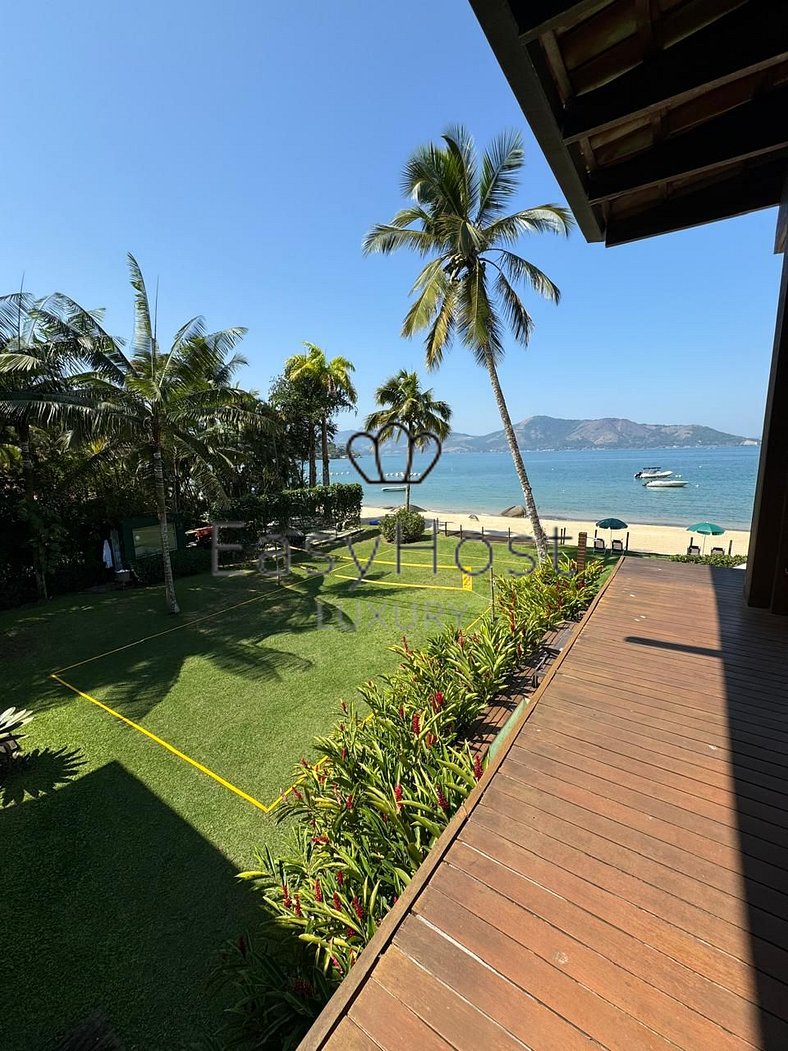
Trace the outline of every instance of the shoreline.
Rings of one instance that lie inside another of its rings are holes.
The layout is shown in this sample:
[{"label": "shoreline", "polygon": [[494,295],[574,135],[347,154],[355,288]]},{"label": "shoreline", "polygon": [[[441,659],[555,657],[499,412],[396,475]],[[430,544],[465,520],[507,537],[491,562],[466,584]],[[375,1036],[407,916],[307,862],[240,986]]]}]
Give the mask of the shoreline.
[{"label": "shoreline", "polygon": [[[629,550],[645,553],[664,554],[685,554],[693,535],[684,526],[659,523],[639,523],[631,522],[626,530],[614,531],[611,538],[626,541],[629,533]],[[479,533],[482,528],[498,534],[511,530],[512,536],[529,536],[530,528],[527,518],[514,518],[478,512],[458,512],[431,508],[421,512],[427,521],[437,518],[442,526],[445,521],[449,529],[458,530],[461,526],[464,531]],[[570,543],[581,530],[586,532],[591,543],[596,532],[610,547],[611,535],[609,530],[597,530],[594,521],[543,515],[540,520],[549,537],[555,529],[559,532],[565,529]],[[712,547],[722,547],[726,555],[732,543],[732,554],[747,555],[749,545],[750,529],[727,529],[723,535],[705,538],[705,552],[709,553]],[[391,509],[365,503],[362,507],[362,519],[380,518],[389,513]],[[694,542],[704,550],[704,537],[694,533]]]}]

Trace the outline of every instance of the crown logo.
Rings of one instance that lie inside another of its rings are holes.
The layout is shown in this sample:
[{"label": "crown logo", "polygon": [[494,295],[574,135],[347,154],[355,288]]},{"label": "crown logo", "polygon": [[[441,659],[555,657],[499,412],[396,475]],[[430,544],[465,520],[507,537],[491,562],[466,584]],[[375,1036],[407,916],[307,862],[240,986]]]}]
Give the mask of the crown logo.
[{"label": "crown logo", "polygon": [[[376,432],[362,431],[354,433],[348,441],[346,447],[347,456],[357,472],[368,485],[380,485],[396,482],[414,485],[421,484],[433,470],[441,456],[442,446],[437,436],[428,431],[411,432],[410,428],[399,422],[392,422],[382,427]],[[406,437],[407,449],[404,476],[396,478],[387,478],[380,461],[380,448],[384,441],[390,440],[395,430]],[[417,449],[423,449],[430,442],[436,447],[432,458],[417,478],[411,478],[411,472],[414,455]],[[361,452],[357,449],[354,453],[353,447],[363,440],[371,444],[375,462],[376,476],[370,476],[360,461]]]}]

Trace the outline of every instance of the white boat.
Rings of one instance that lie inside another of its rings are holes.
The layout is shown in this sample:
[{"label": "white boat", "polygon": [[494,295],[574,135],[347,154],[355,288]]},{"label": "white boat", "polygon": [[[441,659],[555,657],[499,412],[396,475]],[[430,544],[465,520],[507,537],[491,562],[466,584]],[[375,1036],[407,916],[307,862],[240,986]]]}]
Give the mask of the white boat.
[{"label": "white boat", "polygon": [[687,486],[688,482],[677,478],[672,478],[668,479],[655,479],[645,482],[643,486],[651,489],[674,488],[679,488]]},{"label": "white boat", "polygon": [[651,467],[649,468],[645,468],[638,472],[634,475],[635,479],[658,479],[671,477],[673,473],[672,471],[664,471],[659,467]]}]

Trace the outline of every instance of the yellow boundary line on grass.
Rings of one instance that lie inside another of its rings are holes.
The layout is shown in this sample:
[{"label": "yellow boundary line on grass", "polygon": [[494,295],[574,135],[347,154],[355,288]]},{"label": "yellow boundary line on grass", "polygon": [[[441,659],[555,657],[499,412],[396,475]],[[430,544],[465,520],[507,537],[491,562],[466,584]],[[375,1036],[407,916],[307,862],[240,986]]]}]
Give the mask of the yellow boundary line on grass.
[{"label": "yellow boundary line on grass", "polygon": [[333,574],[339,579],[362,582],[377,586],[407,588],[429,589],[433,589],[445,591],[466,591],[470,589],[462,587],[454,586],[383,581],[370,580],[365,577],[361,578],[338,573]]},{"label": "yellow boundary line on grass", "polygon": [[[126,725],[135,730],[257,808],[265,814],[269,814],[279,807],[292,790],[305,780],[306,774],[299,778],[269,804],[264,804],[203,764],[183,752],[170,743],[93,696],[79,689],[65,680],[57,673],[49,673],[51,678],[76,695],[88,701]],[[259,595],[199,619],[182,624],[131,643],[70,666],[74,668],[169,633],[262,599],[265,595]],[[464,590],[434,585],[420,585],[389,583],[388,586],[412,587],[437,587],[443,590]],[[470,631],[493,607],[487,607],[463,630]],[[305,578],[291,585],[279,582],[278,586],[291,589],[311,578]],[[325,755],[310,768],[315,771],[328,760]],[[365,723],[372,718],[371,712],[361,723]],[[359,578],[346,576],[342,579],[354,580]],[[336,570],[332,570],[325,576],[334,574]]]},{"label": "yellow boundary line on grass", "polygon": [[58,675],[53,673],[50,677],[74,693],[95,705],[130,727],[139,732],[177,757],[213,779],[218,783],[267,814],[274,806],[268,807],[247,793],[199,762],[144,727],[128,718],[96,698],[80,690],[63,679]]}]

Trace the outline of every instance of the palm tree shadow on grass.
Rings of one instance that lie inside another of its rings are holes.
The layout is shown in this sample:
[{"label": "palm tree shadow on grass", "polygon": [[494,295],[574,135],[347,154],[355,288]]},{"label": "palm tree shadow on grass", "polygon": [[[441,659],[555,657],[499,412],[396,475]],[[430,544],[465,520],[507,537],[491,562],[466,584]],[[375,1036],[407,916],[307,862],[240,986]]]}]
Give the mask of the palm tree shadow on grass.
[{"label": "palm tree shadow on grass", "polygon": [[[228,675],[228,692],[231,696],[231,679],[238,678],[263,685],[291,674],[309,671],[313,661],[272,643],[277,636],[297,635],[314,630],[318,625],[318,599],[323,579],[315,577],[299,587],[298,591],[283,589],[239,608],[231,609],[207,620],[184,625],[180,630],[106,655],[64,672],[61,677],[76,688],[116,707],[134,721],[142,719],[166,697],[180,677],[186,662],[198,657]],[[69,703],[74,697],[55,681],[36,698],[35,707],[38,711]],[[320,596],[322,615],[330,616],[336,613],[333,603]]]},{"label": "palm tree shadow on grass", "polygon": [[56,749],[39,748],[23,753],[5,767],[0,775],[0,808],[22,803],[26,799],[38,799],[75,779],[84,763],[81,751],[77,749],[69,750],[64,747]]}]

